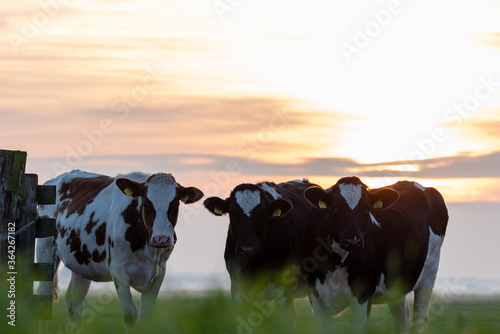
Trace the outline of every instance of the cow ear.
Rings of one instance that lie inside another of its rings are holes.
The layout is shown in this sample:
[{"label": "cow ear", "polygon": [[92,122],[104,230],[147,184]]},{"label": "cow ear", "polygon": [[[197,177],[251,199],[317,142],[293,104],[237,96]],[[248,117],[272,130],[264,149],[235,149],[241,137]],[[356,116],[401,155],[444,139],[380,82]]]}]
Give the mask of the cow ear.
[{"label": "cow ear", "polygon": [[178,192],[178,194],[179,200],[186,204],[189,204],[194,203],[201,199],[204,195],[202,191],[194,187],[187,187],[185,188],[179,185]]},{"label": "cow ear", "polygon": [[205,208],[213,214],[217,216],[221,216],[229,211],[229,207],[228,202],[227,200],[224,200],[218,197],[210,197],[204,201],[204,204]]},{"label": "cow ear", "polygon": [[144,192],[144,184],[125,178],[120,178],[116,180],[116,184],[119,189],[127,196],[137,198],[135,197],[143,196]]},{"label": "cow ear", "polygon": [[373,192],[369,192],[370,206],[375,209],[385,209],[391,206],[398,201],[400,196],[398,191],[390,188],[383,188]]},{"label": "cow ear", "polygon": [[305,190],[304,195],[307,200],[315,207],[322,210],[326,209],[330,206],[331,200],[331,195],[326,192],[325,190],[318,186],[312,186]]},{"label": "cow ear", "polygon": [[287,200],[283,199],[279,199],[269,203],[266,205],[268,213],[268,214],[274,218],[281,218],[291,211],[292,207],[292,204]]}]

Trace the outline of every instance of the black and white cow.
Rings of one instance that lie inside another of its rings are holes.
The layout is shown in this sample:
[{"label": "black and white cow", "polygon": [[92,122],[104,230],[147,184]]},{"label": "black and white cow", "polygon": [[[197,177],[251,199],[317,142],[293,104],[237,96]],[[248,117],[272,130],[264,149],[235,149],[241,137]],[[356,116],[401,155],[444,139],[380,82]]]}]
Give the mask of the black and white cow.
[{"label": "black and white cow", "polygon": [[[269,182],[264,182],[256,184],[241,184],[234,188],[229,197],[225,199],[212,197],[205,200],[204,205],[212,213],[219,216],[228,213],[230,221],[228,231],[224,256],[226,264],[231,280],[231,290],[233,298],[236,302],[249,301],[255,298],[264,298],[288,305],[292,302],[299,290],[297,283],[299,263],[299,242],[303,234],[311,206],[303,196],[304,191],[313,185],[306,180],[276,184]],[[254,284],[260,277],[264,281],[264,285],[252,296],[248,283]],[[307,291],[303,290],[302,294],[307,296]]]},{"label": "black and white cow", "polygon": [[435,188],[425,188],[416,182],[402,181],[387,187],[369,190],[358,177],[347,177],[341,179],[333,186],[325,190],[319,187],[311,187],[305,191],[305,196],[315,208],[308,223],[302,256],[316,258],[315,265],[303,265],[302,270],[309,280],[311,304],[323,329],[331,331],[332,317],[351,305],[353,314],[351,332],[364,332],[372,303],[388,303],[397,333],[409,331],[409,310],[406,294],[414,290],[414,329],[421,330],[425,328],[431,294],[437,274],[441,248],[448,221],[447,209],[440,193]]},{"label": "black and white cow", "polygon": [[[107,176],[78,171],[72,171],[47,182],[50,185],[56,185],[57,195],[55,210],[58,231],[57,246],[59,259],[71,270],[71,279],[66,294],[67,309],[72,329],[80,328],[82,320],[83,302],[92,281],[114,281],[121,305],[123,318],[128,332],[134,324],[137,317],[137,310],[130,291],[131,287],[141,293],[140,317],[144,317],[154,304],[165,274],[166,262],[173,250],[177,238],[174,229],[178,217],[179,201],[189,204],[198,201],[204,194],[194,186],[186,188],[178,184],[172,175],[163,173],[147,174],[137,172],[112,178]],[[37,258],[39,262],[51,262],[52,238],[44,238],[37,243]],[[39,293],[50,294],[46,285],[40,284]]]}]

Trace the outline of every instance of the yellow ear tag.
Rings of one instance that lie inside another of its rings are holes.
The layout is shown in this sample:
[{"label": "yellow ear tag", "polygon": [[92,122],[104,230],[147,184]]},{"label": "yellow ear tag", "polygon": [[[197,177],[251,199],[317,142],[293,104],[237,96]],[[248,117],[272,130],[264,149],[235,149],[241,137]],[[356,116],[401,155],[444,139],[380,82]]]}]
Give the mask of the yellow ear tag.
[{"label": "yellow ear tag", "polygon": [[326,209],[327,207],[325,202],[321,200],[319,200],[318,203],[318,207],[321,209]]},{"label": "yellow ear tag", "polygon": [[218,215],[222,215],[223,213],[221,209],[217,207],[216,206],[213,210],[214,213]]},{"label": "yellow ear tag", "polygon": [[123,192],[128,196],[130,196],[128,197],[132,196],[133,192],[128,186]]},{"label": "yellow ear tag", "polygon": [[273,217],[281,217],[281,209],[277,208],[279,209],[276,209],[273,213]]},{"label": "yellow ear tag", "polygon": [[186,203],[189,197],[190,196],[187,195],[183,196],[181,199],[180,197],[180,201],[183,201],[181,202]]},{"label": "yellow ear tag", "polygon": [[381,200],[377,200],[373,205],[374,208],[379,209],[383,207],[383,202]]}]

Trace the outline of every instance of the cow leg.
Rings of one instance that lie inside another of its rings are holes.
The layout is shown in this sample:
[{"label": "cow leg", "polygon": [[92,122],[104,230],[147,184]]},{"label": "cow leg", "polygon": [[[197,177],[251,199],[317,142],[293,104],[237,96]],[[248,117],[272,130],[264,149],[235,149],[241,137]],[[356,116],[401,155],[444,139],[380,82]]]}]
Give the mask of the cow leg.
[{"label": "cow leg", "polygon": [[428,256],[424,265],[424,267],[420,277],[414,289],[414,308],[412,333],[423,333],[426,331],[430,301],[438,270],[439,264],[441,246],[442,242],[442,238],[438,236],[431,236],[431,240],[429,244]]},{"label": "cow leg", "polygon": [[123,280],[118,280],[117,278],[113,278],[117,292],[119,297],[122,310],[122,317],[126,328],[126,332],[130,333],[132,330],[137,318],[137,309],[133,300],[130,289],[130,282]]},{"label": "cow leg", "polygon": [[325,334],[330,334],[334,332],[334,329],[332,316],[327,310],[321,298],[315,296],[315,293],[310,293],[309,297],[314,313],[314,315],[318,323],[319,329],[320,329],[320,333]]},{"label": "cow leg", "polygon": [[88,292],[91,282],[90,280],[81,277],[73,272],[72,271],[70,281],[65,297],[68,315],[70,321],[71,329],[74,331],[81,329],[82,323],[82,317],[84,302],[84,300]]},{"label": "cow leg", "polygon": [[367,301],[363,303],[359,303],[357,298],[354,296],[351,302],[352,314],[350,333],[364,333],[368,319],[369,314],[371,310],[371,301]]},{"label": "cow leg", "polygon": [[428,313],[435,277],[434,275],[434,280],[432,280],[432,284],[424,284],[420,286],[414,290],[415,297],[414,298],[414,309],[413,320],[412,333],[424,333],[426,330],[428,317]]},{"label": "cow leg", "polygon": [[160,270],[156,277],[153,280],[151,284],[148,289],[141,294],[140,317],[141,322],[145,321],[145,320],[150,313],[155,303],[161,286],[164,279],[165,274],[166,270],[165,266],[160,266]]},{"label": "cow leg", "polygon": [[287,306],[288,312],[295,325],[297,324],[298,317],[295,305],[294,300],[295,299],[291,298],[287,300]]},{"label": "cow leg", "polygon": [[409,324],[410,318],[409,320],[410,312],[408,302],[405,295],[401,300],[387,304],[391,313],[393,318],[395,332],[396,334],[405,333],[409,333]]},{"label": "cow leg", "polygon": [[426,329],[427,325],[428,312],[429,308],[432,291],[432,287],[420,287],[415,290],[413,323],[412,333],[424,333]]}]

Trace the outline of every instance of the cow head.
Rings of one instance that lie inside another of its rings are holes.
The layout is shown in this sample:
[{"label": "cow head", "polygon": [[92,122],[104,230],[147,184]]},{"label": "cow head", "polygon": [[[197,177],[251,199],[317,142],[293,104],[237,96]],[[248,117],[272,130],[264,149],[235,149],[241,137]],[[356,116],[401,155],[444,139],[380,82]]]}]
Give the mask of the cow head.
[{"label": "cow head", "polygon": [[372,224],[380,226],[371,213],[375,210],[382,210],[388,208],[399,199],[399,193],[393,189],[385,188],[373,192],[369,191],[366,185],[362,183],[360,179],[356,177],[347,177],[339,180],[336,184],[325,191],[320,187],[315,186],[307,189],[304,194],[310,203],[317,208],[324,210],[328,213],[328,223],[334,238],[339,243],[341,248],[348,251],[359,249],[364,246],[364,234],[366,227]]},{"label": "cow head", "polygon": [[142,199],[140,211],[148,234],[148,244],[153,247],[171,249],[174,245],[174,228],[177,222],[179,203],[180,200],[186,204],[194,203],[203,197],[203,193],[199,189],[192,187],[183,187],[176,182],[171,174],[158,173],[150,176],[146,182],[141,183],[125,178],[120,178],[116,180],[117,187],[126,195],[130,197]]},{"label": "cow head", "polygon": [[210,212],[218,216],[229,213],[230,223],[229,228],[235,243],[235,254],[242,256],[252,256],[258,253],[266,222],[270,219],[279,219],[286,215],[291,209],[292,205],[289,201],[282,199],[268,199],[260,187],[252,184],[241,184],[234,189],[229,197],[225,200],[217,197],[211,197],[205,200],[204,205]]}]

